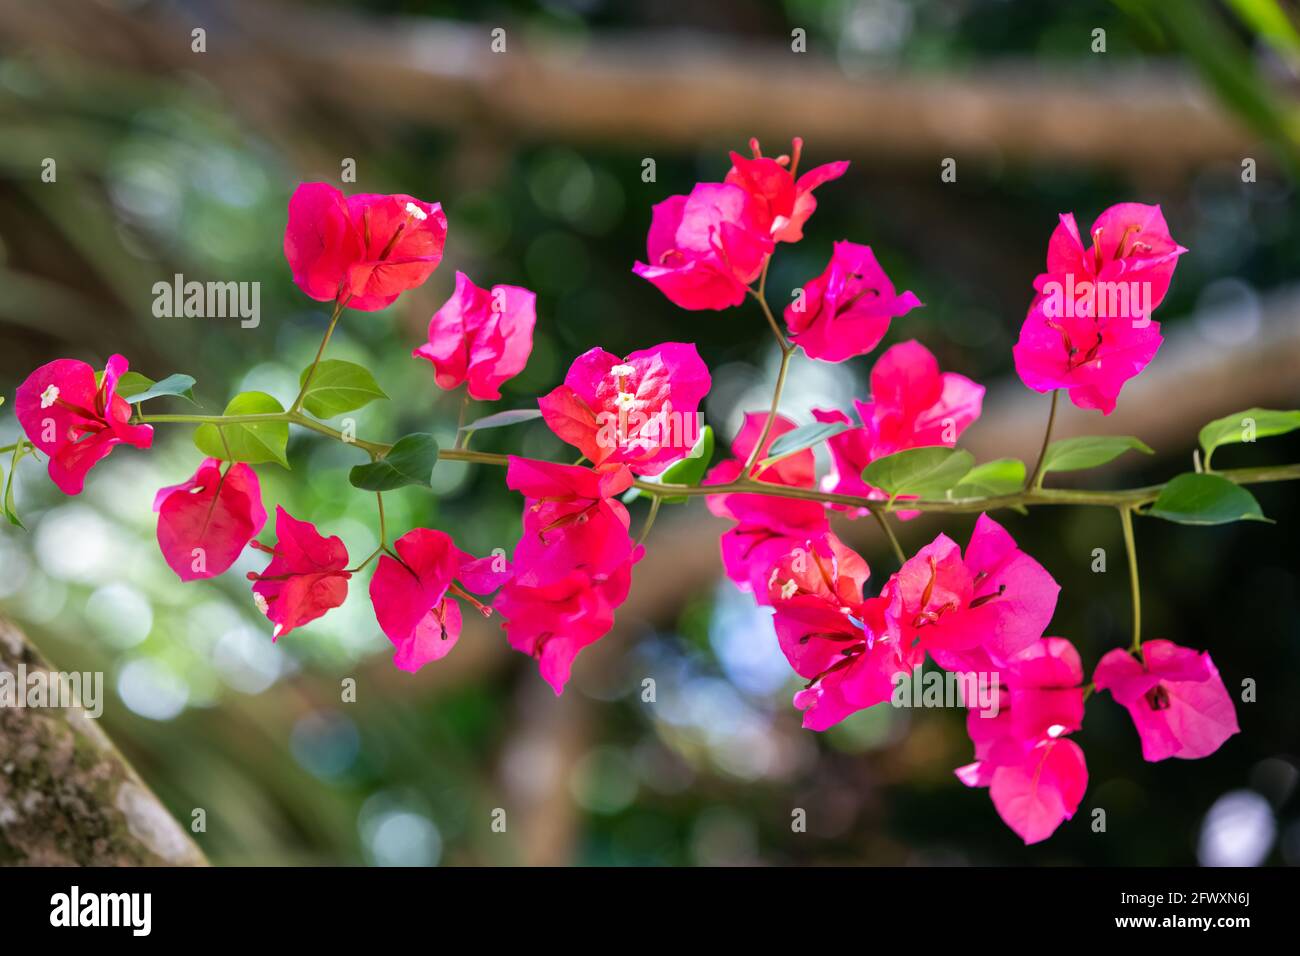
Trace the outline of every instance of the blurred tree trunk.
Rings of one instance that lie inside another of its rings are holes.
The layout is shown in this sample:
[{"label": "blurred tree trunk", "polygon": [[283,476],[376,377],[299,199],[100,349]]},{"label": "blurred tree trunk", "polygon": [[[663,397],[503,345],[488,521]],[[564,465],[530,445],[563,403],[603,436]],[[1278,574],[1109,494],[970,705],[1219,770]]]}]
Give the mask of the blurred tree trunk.
[{"label": "blurred tree trunk", "polygon": [[[201,850],[133,770],[96,723],[80,706],[65,708],[4,706],[0,699],[0,865],[81,865],[86,866],[207,865]],[[52,669],[20,630],[0,617],[0,674],[17,675],[22,664],[27,674]]]}]

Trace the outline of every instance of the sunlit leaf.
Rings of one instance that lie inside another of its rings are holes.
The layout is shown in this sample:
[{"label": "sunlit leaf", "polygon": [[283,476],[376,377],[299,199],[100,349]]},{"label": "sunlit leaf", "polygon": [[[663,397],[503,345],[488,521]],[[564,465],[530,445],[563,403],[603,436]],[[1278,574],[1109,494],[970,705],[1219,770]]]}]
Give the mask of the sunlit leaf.
[{"label": "sunlit leaf", "polygon": [[1300,428],[1300,411],[1282,411],[1259,408],[1252,408],[1212,421],[1202,428],[1199,434],[1199,441],[1205,453],[1205,463],[1207,468],[1213,453],[1219,446],[1253,441],[1258,438],[1277,436]]},{"label": "sunlit leaf", "polygon": [[[389,397],[379,386],[371,372],[361,365],[341,360],[324,360],[318,365],[303,399],[303,407],[310,413],[319,418],[328,418],[363,407],[373,401]],[[305,382],[310,371],[310,366],[300,373],[300,386]]]},{"label": "sunlit leaf", "polygon": [[967,498],[997,496],[1016,493],[1024,487],[1026,473],[1026,467],[1023,461],[1013,458],[1003,458],[978,465],[965,475],[959,484],[951,489],[950,498]]},{"label": "sunlit leaf", "polygon": [[1110,462],[1129,450],[1150,454],[1154,454],[1153,450],[1138,438],[1131,436],[1082,436],[1052,442],[1047,449],[1043,465],[1043,473],[1081,470],[1096,467]]},{"label": "sunlit leaf", "polygon": [[1212,525],[1245,520],[1267,521],[1257,501],[1249,491],[1219,475],[1200,473],[1186,473],[1176,477],[1165,486],[1158,498],[1146,514],[1181,524],[1198,525]]},{"label": "sunlit leaf", "polygon": [[[286,453],[289,430],[288,422],[256,422],[224,425],[220,430],[213,424],[202,424],[195,430],[194,443],[205,455],[221,459],[250,463],[274,461],[288,468]],[[223,412],[227,416],[258,415],[280,413],[285,411],[275,398],[263,392],[245,392],[234,397]]]},{"label": "sunlit leaf", "polygon": [[962,481],[974,465],[973,455],[968,451],[942,446],[930,446],[906,450],[876,460],[867,465],[862,474],[864,481],[892,496],[907,495],[925,498],[941,496]]},{"label": "sunlit leaf", "polygon": [[196,381],[192,376],[176,373],[156,382],[134,371],[128,371],[121,376],[116,387],[116,394],[134,404],[165,396],[179,396],[194,402],[193,387]]}]

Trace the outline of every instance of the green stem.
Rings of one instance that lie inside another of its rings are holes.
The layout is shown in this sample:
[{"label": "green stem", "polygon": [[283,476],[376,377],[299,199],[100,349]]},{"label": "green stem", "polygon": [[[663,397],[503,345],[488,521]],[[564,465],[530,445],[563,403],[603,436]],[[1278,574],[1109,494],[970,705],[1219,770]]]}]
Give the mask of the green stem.
[{"label": "green stem", "polygon": [[1057,410],[1060,391],[1053,389],[1048,422],[1038,460],[1027,487],[1031,489],[1040,489],[1043,478],[1043,471],[1047,452],[1049,448]]},{"label": "green stem", "polygon": [[[929,513],[964,514],[1021,506],[1049,506],[1074,505],[1136,508],[1156,500],[1165,486],[1160,484],[1119,491],[1094,491],[1070,489],[1047,489],[1025,490],[1009,494],[956,499],[908,499],[905,503],[907,509]],[[891,502],[758,481],[739,481],[722,485],[688,486],[637,481],[633,484],[644,493],[667,496],[697,496],[736,493],[752,494],[815,501],[877,511],[889,511]],[[1217,472],[1219,476],[1243,485],[1300,479],[1300,464],[1233,469]]]},{"label": "green stem", "polygon": [[1128,507],[1120,507],[1119,512],[1128,559],[1133,615],[1133,640],[1129,649],[1131,653],[1141,655],[1141,615],[1139,575],[1132,519],[1132,509]]},{"label": "green stem", "polygon": [[652,499],[650,509],[645,522],[636,543],[639,546],[643,544],[647,538],[654,524],[663,499],[657,496]]},{"label": "green stem", "polygon": [[364,570],[383,550],[382,544],[375,548],[367,558],[354,568],[345,569],[348,574],[357,574]]},{"label": "green stem", "polygon": [[379,549],[384,549],[387,543],[386,520],[382,492],[376,492],[376,496],[378,509],[378,518],[380,537]]},{"label": "green stem", "polygon": [[754,447],[741,475],[747,478],[762,451],[774,424],[794,347],[789,343],[781,329],[766,299],[765,288],[771,258],[770,255],[764,264],[757,289],[750,289],[750,293],[757,301],[776,339],[782,356],[768,416],[758,441]]},{"label": "green stem", "polygon": [[133,419],[133,423],[149,423],[212,424],[218,426],[246,424],[284,423],[298,425],[346,444],[352,444],[366,451],[374,457],[381,457],[392,447],[386,444],[367,441],[359,438],[346,438],[342,432],[299,412],[288,411],[273,413],[261,413],[238,415],[198,415],[176,414],[138,415]]},{"label": "green stem", "polygon": [[327,346],[335,329],[347,300],[342,298],[336,298],[334,308],[331,314],[327,329],[312,363],[303,381],[299,392],[290,409],[290,413],[296,413],[300,411],[303,401]]},{"label": "green stem", "polygon": [[462,432],[464,426],[470,399],[468,388],[468,384],[466,384],[458,415],[457,428],[454,440],[454,446],[457,448],[463,448],[468,444],[469,434]]},{"label": "green stem", "polygon": [[793,349],[783,349],[781,361],[769,411],[762,433],[750,454],[741,475],[748,477],[767,441],[774,424],[787,375],[791,357],[793,353]]},{"label": "green stem", "polygon": [[898,540],[883,511],[879,510],[872,510],[872,514],[885,534],[901,567],[906,561],[906,556]]},{"label": "green stem", "polygon": [[[1076,489],[1028,488],[1009,494],[955,499],[907,500],[906,509],[929,513],[964,514],[1023,506],[1091,506],[1136,509],[1155,501],[1163,490],[1164,483],[1124,490],[1100,491]],[[656,497],[693,497],[717,494],[743,493],[812,501],[885,512],[891,507],[889,501],[744,479],[724,485],[690,486],[638,481],[633,483],[642,493]],[[273,413],[225,416],[211,415],[147,415],[132,420],[138,423],[173,423],[226,425],[283,422],[299,425],[336,440],[359,447],[376,457],[386,454],[391,445],[354,438],[346,441],[341,432],[300,413]],[[1237,484],[1247,485],[1300,479],[1300,463],[1222,470],[1215,474]],[[439,450],[440,460],[507,466],[508,455],[453,448]]]}]

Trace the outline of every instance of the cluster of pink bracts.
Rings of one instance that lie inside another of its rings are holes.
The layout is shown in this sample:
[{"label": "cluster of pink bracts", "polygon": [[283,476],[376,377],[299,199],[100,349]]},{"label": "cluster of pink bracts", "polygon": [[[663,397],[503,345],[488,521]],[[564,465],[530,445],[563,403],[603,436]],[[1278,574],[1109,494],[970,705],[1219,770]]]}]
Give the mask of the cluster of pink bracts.
[{"label": "cluster of pink bracts", "polygon": [[[1081,727],[1086,693],[1080,656],[1067,639],[1046,636],[1060,588],[987,514],[980,517],[965,551],[943,534],[903,563],[873,597],[866,594],[867,564],[830,531],[829,511],[862,512],[809,500],[736,492],[707,496],[710,510],[734,523],[720,543],[727,576],[772,611],[780,648],[807,685],[794,698],[808,728],[821,730],[891,697],[898,679],[929,658],[942,669],[987,678],[997,698],[996,717],[968,712],[976,760],[956,773],[968,786],[987,786],[1000,816],[1028,843],[1044,839],[1077,810],[1088,780],[1083,753],[1069,735]],[[537,659],[544,678],[561,693],[577,653],[609,632],[643,549],[633,541],[621,496],[638,476],[655,476],[690,450],[663,424],[669,415],[694,417],[711,385],[710,373],[692,344],[664,343],[620,358],[596,348],[576,358],[561,385],[537,401],[545,423],[591,463],[589,467],[510,457],[505,481],[523,496],[523,532],[512,559],[466,555],[442,530],[411,529],[380,557],[369,588],[378,623],[394,645],[396,666],[412,671],[449,653],[461,632],[461,602],[500,615],[511,646]],[[1024,383],[1037,390],[1065,389],[1077,406],[1110,412],[1124,383],[1151,361],[1162,339],[1149,311],[1163,299],[1180,253],[1157,207],[1122,203],[1098,217],[1086,248],[1071,214],[1062,216],[1014,355]],[[825,164],[796,178],[801,142],[789,157],[737,156],[723,183],[703,183],[654,207],[645,263],[633,269],[683,309],[715,311],[740,304],[765,272],[776,243],[798,241],[816,203],[812,190],[843,175],[848,163]],[[161,553],[183,581],[225,572],[249,544],[271,556],[263,573],[251,574],[253,598],[280,637],[344,602],[351,573],[344,543],[277,507],[274,546],[253,541],[267,520],[257,477],[250,465],[208,458],[187,482],[159,490],[155,502]],[[284,249],[296,283],[311,298],[362,311],[381,309],[429,277],[441,259],[448,224],[440,206],[402,195],[345,197],[330,185],[300,185],[290,201]],[[870,498],[885,497],[860,478],[867,463],[905,449],[952,444],[980,412],[984,389],[964,376],[940,370],[931,352],[908,340],[883,352],[871,371],[871,400],[855,402],[854,413],[814,408],[813,419],[852,426],[828,439],[834,464],[821,489]],[[1093,684],[1131,710],[1147,760],[1208,755],[1238,729],[1231,700],[1208,654],[1152,640],[1136,655],[1113,649],[1096,667]],[[101,376],[83,362],[63,358],[36,369],[17,391],[16,413],[31,443],[49,456],[49,476],[67,494],[80,493],[87,471],[121,442],[148,449],[153,430],[131,422],[130,405],[114,392],[127,360],[114,354]],[[536,297],[517,286],[480,288],[458,272],[454,295],[430,320],[427,343],[412,353],[432,364],[437,385],[485,400],[499,399],[501,383],[523,370],[532,348]],[[922,304],[912,292],[897,293],[869,247],[839,241],[824,272],[785,311],[788,340],[812,358],[836,362],[873,351],[894,320]],[[770,445],[796,423],[750,412],[726,459],[707,473],[704,484],[733,484],[749,466],[751,480],[807,490],[820,486],[810,448],[762,466]],[[497,593],[490,608],[471,595]]]}]

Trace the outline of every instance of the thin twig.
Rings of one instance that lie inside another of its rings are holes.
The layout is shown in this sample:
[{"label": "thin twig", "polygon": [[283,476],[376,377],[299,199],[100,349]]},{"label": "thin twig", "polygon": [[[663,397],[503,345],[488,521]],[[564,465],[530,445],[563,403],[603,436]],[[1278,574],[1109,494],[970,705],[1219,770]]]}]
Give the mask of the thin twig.
[{"label": "thin twig", "polygon": [[1051,442],[1051,438],[1059,400],[1059,390],[1053,390],[1047,427],[1045,432],[1042,446],[1038,460],[1027,487],[1031,489],[1040,489],[1043,476],[1043,469],[1045,464],[1047,452]]}]

